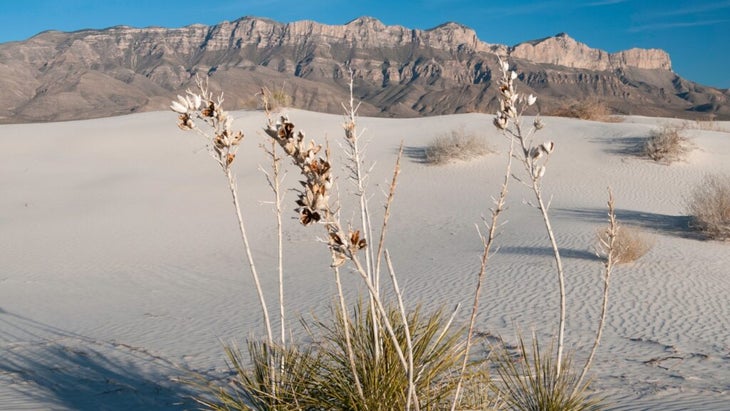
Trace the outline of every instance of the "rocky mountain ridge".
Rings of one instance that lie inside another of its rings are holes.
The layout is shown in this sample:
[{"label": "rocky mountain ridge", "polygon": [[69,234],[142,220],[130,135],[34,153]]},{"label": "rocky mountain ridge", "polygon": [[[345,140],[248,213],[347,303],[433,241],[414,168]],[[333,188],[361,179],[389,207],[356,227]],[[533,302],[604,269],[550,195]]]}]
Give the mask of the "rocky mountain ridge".
[{"label": "rocky mountain ridge", "polygon": [[356,97],[363,101],[361,115],[412,116],[495,110],[496,104],[492,75],[497,69],[497,56],[507,56],[520,73],[521,89],[538,95],[543,113],[572,100],[599,99],[618,113],[670,116],[730,118],[729,91],[705,87],[683,79],[671,71],[670,55],[659,49],[634,49],[613,53],[591,48],[564,34],[511,46],[484,43],[472,29],[457,23],[446,23],[428,30],[409,29],[401,26],[387,26],[374,18],[362,17],[343,25],[326,25],[310,21],[280,23],[264,18],[246,17],[212,26],[194,25],[181,28],[135,28],[123,26],[66,33],[53,31],[43,32],[25,41],[0,44],[0,87],[5,98],[0,99],[0,122],[54,121],[105,116],[166,109],[170,99],[190,87],[196,75],[210,75],[211,88],[225,90],[228,108],[255,108],[257,91],[262,87],[278,89],[291,96],[292,105],[318,111],[339,112],[348,92],[349,71],[354,72]]}]

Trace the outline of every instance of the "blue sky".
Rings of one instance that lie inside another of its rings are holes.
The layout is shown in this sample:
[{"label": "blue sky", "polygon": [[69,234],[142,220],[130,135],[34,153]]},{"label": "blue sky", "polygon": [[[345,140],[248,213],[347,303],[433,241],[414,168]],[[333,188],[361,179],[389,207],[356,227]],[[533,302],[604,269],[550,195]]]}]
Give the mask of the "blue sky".
[{"label": "blue sky", "polygon": [[427,29],[448,21],[455,21],[474,28],[482,41],[509,45],[566,32],[572,37],[592,47],[613,52],[635,47],[664,49],[670,53],[675,72],[688,79],[707,85],[730,89],[730,0],[715,1],[669,0],[551,0],[545,1],[437,0],[408,1],[404,0],[221,0],[0,0],[0,42],[22,40],[47,29],[71,31],[87,28],[103,28],[116,25],[178,27],[196,23],[211,24],[248,15],[266,17],[279,21],[313,20],[329,24],[343,24],[359,16],[366,15],[375,17],[389,25],[397,24],[411,28]]}]

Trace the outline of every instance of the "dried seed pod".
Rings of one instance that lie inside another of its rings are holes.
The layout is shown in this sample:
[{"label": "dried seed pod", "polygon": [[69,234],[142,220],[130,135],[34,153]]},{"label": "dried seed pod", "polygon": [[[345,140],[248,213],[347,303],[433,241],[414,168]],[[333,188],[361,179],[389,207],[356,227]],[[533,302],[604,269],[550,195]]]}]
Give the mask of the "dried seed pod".
[{"label": "dried seed pod", "polygon": [[529,152],[530,157],[533,159],[539,159],[543,154],[543,150],[540,148],[542,147],[532,147]]},{"label": "dried seed pod", "polygon": [[552,141],[549,141],[545,142],[540,146],[542,150],[546,151],[545,152],[545,153],[550,154],[552,153],[555,147],[555,143]]},{"label": "dried seed pod", "polygon": [[341,246],[344,244],[343,243],[340,237],[337,233],[333,232],[330,232],[330,244],[332,245],[336,245]]},{"label": "dried seed pod", "polygon": [[339,252],[333,252],[332,258],[333,260],[331,266],[332,267],[334,268],[342,266],[346,261],[347,259],[345,255],[343,253]]},{"label": "dried seed pod", "polygon": [[181,104],[180,102],[176,101],[172,101],[170,108],[174,111],[180,114],[186,114],[188,110],[188,109],[187,105]]},{"label": "dried seed pod", "polygon": [[209,100],[206,107],[201,110],[201,115],[205,117],[213,117],[215,113],[216,109],[215,103],[211,100]]},{"label": "dried seed pod", "polygon": [[302,208],[300,215],[300,223],[306,226],[314,222],[318,222],[321,220],[321,216],[318,212],[314,212],[307,208]]},{"label": "dried seed pod", "polygon": [[546,167],[544,166],[540,166],[534,170],[535,177],[538,178],[542,178],[544,175],[546,171]]},{"label": "dried seed pod", "polygon": [[508,119],[501,114],[503,113],[498,113],[496,117],[494,118],[493,123],[498,129],[503,130],[507,128],[508,123]]}]

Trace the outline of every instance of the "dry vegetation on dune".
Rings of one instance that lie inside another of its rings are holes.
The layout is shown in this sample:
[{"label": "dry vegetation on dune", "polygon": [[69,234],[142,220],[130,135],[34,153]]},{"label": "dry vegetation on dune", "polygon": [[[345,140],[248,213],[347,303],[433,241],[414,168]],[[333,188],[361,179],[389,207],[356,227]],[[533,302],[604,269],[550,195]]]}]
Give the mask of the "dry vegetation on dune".
[{"label": "dry vegetation on dune", "polygon": [[730,240],[730,176],[724,175],[707,175],[699,185],[695,187],[687,201],[687,211],[692,220],[692,227],[705,235],[708,239],[723,240]]},{"label": "dry vegetation on dune", "polygon": [[577,118],[577,119],[608,122],[622,122],[621,118],[615,115],[610,108],[603,101],[596,99],[588,99],[583,101],[565,105],[556,108],[548,113],[548,115],[560,117]]},{"label": "dry vegetation on dune", "polygon": [[446,164],[455,160],[468,160],[486,155],[492,152],[486,142],[484,138],[473,133],[466,133],[463,129],[459,129],[437,136],[424,150],[425,163],[439,165]]},{"label": "dry vegetation on dune", "polygon": [[[654,245],[653,240],[637,229],[618,224],[617,232],[612,251],[615,264],[621,264],[630,263],[635,261],[642,257],[650,251]],[[598,243],[597,251],[599,255],[605,258],[609,252],[608,245],[610,234],[609,230],[604,229],[598,232]]]},{"label": "dry vegetation on dune", "polygon": [[657,129],[653,129],[643,146],[643,154],[653,160],[657,162],[668,164],[674,162],[683,160],[692,149],[691,141],[684,135],[684,126],[669,125],[665,125]]}]

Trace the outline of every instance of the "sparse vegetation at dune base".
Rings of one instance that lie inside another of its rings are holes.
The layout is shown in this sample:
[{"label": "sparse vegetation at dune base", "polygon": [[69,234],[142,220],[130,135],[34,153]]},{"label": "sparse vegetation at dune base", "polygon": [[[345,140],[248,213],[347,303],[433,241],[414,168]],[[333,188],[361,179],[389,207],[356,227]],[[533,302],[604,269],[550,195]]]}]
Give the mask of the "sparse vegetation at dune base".
[{"label": "sparse vegetation at dune base", "polygon": [[730,176],[726,175],[719,175],[715,174],[706,176],[699,185],[694,188],[687,201],[687,209],[691,219],[691,226],[711,240],[730,240]]}]

